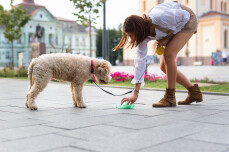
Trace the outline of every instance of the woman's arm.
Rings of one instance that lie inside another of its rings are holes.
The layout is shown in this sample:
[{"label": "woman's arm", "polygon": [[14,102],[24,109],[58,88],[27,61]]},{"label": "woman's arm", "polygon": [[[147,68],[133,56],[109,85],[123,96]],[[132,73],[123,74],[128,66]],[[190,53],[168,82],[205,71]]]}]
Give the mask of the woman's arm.
[{"label": "woman's arm", "polygon": [[138,99],[139,92],[141,85],[141,83],[136,83],[134,89],[132,96],[123,98],[121,101],[121,105],[122,104],[127,101],[127,105],[132,104]]},{"label": "woman's arm", "polygon": [[132,95],[133,96],[128,97],[124,97],[121,101],[121,105],[122,104],[127,101],[129,103],[127,104],[133,103],[137,100],[140,88],[142,83],[144,83],[144,77],[146,66],[146,62],[147,50],[147,44],[149,41],[149,39],[145,39],[144,41],[137,46],[136,51],[136,56],[134,61],[135,67],[135,72],[134,79],[130,82],[133,84],[135,84],[134,91]]},{"label": "woman's arm", "polygon": [[141,87],[141,83],[136,83],[134,89],[134,93],[139,93],[140,87]]},{"label": "woman's arm", "polygon": [[134,75],[134,79],[130,82],[133,84],[140,83],[144,83],[144,76],[146,68],[146,59],[148,48],[147,49],[147,44],[150,40],[151,39],[146,39],[136,47],[136,55],[134,60],[135,70]]}]

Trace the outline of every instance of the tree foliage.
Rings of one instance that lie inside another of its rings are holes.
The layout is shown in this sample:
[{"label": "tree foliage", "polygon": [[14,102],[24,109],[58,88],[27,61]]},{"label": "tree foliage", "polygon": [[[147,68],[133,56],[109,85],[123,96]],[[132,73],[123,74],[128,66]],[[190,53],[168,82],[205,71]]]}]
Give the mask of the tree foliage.
[{"label": "tree foliage", "polygon": [[[1,4],[0,7],[0,24],[5,27],[4,35],[6,39],[10,42],[11,42],[12,64],[11,66],[14,67],[13,56],[14,56],[13,45],[13,41],[21,38],[21,29],[30,19],[30,15],[28,15],[26,14],[26,10],[24,10],[21,6],[17,7],[12,7],[9,11],[5,10],[3,6]],[[11,0],[11,4],[12,6],[12,2]]]},{"label": "tree foliage", "polygon": [[[122,36],[121,25],[120,25],[118,29],[109,29],[107,30],[108,46],[108,50],[107,54],[109,54],[109,60],[113,66],[114,64],[115,66],[115,61],[118,59],[121,63],[123,60],[123,49],[120,49],[116,51],[111,50],[120,42]],[[103,31],[104,30],[101,29],[97,30],[96,41],[96,53],[97,57],[101,57],[102,55],[102,41]]]},{"label": "tree foliage", "polygon": [[91,50],[92,44],[92,39],[91,32],[92,24],[96,24],[96,20],[99,16],[98,17],[99,10],[99,6],[100,8],[105,1],[106,3],[106,0],[69,0],[72,1],[75,7],[77,13],[73,13],[76,17],[77,15],[77,21],[81,22],[83,25],[88,26],[89,26],[90,45],[90,57],[92,54],[92,48]]},{"label": "tree foliage", "polygon": [[76,11],[76,13],[72,13],[76,16],[77,16],[77,21],[81,22],[84,25],[88,25],[90,21],[91,24],[96,24],[96,21],[95,21],[98,17],[99,9],[105,1],[106,0],[69,0],[72,1],[75,7]]},{"label": "tree foliage", "polygon": [[10,2],[11,8],[13,5],[14,0],[10,0]]}]

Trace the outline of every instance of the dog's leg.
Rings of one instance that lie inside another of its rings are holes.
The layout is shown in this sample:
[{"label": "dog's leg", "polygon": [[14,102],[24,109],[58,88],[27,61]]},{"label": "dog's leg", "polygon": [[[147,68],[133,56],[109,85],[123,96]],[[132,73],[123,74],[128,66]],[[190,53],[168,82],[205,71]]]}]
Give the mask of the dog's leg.
[{"label": "dog's leg", "polygon": [[[30,107],[28,106],[28,93],[26,97],[27,99],[26,99],[26,103],[25,104],[28,109]],[[29,93],[29,92],[28,92]]]},{"label": "dog's leg", "polygon": [[50,80],[50,77],[47,76],[47,77],[40,78],[39,80],[34,80],[34,83],[27,95],[27,101],[26,106],[32,110],[37,110],[38,108],[36,103],[35,100],[39,93],[43,91],[43,90],[47,85]]},{"label": "dog's leg", "polygon": [[[31,89],[33,85],[33,77],[32,79],[33,75],[33,68],[35,64],[35,62],[33,62],[37,59],[33,59],[33,60],[29,66],[28,69],[28,74],[29,84],[30,82],[28,92],[28,94]],[[28,101],[28,95],[27,93],[26,102],[26,107],[29,108]]]},{"label": "dog's leg", "polygon": [[74,96],[76,102],[76,106],[80,108],[86,108],[87,107],[85,103],[84,104],[82,94],[83,84],[78,84],[72,83],[73,88]]},{"label": "dog's leg", "polygon": [[26,98],[26,103],[25,104],[28,109],[29,107],[28,102],[29,104],[28,99],[28,95],[30,91],[33,86],[33,84],[30,84]]},{"label": "dog's leg", "polygon": [[38,108],[36,104],[35,99],[38,95],[40,93],[40,89],[39,88],[36,84],[34,85],[33,86],[30,90],[27,95],[27,100],[26,104],[27,108],[30,108],[32,110],[37,110]]},{"label": "dog's leg", "polygon": [[71,90],[73,103],[75,107],[79,107],[79,105],[77,105],[76,97],[74,88],[74,84],[72,83],[71,82],[70,88]]}]

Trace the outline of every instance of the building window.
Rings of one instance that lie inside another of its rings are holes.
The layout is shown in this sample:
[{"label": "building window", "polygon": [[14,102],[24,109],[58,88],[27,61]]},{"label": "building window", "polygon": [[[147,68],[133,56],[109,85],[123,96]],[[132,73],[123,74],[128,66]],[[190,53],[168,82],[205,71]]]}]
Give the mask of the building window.
[{"label": "building window", "polygon": [[82,44],[81,42],[82,46],[85,46],[85,41],[86,41],[84,37],[82,40]]},{"label": "building window", "polygon": [[44,15],[40,14],[40,18],[44,17],[42,16]]},{"label": "building window", "polygon": [[76,46],[79,46],[79,40],[80,39],[76,38],[75,43]]},{"label": "building window", "polygon": [[5,59],[10,60],[11,58],[10,53],[11,52],[7,51],[5,57]]},{"label": "building window", "polygon": [[160,4],[164,2],[164,0],[158,0],[158,4]]},{"label": "building window", "polygon": [[64,44],[65,46],[67,43],[67,36],[63,36]]},{"label": "building window", "polygon": [[17,44],[21,44],[21,42],[22,44],[21,37],[17,40]]},{"label": "building window", "polygon": [[225,11],[223,10],[224,8],[224,4],[221,0],[221,12]]},{"label": "building window", "polygon": [[224,5],[224,12],[227,13],[227,2],[225,2]]},{"label": "building window", "polygon": [[189,4],[189,0],[186,0],[186,4],[188,5]]},{"label": "building window", "polygon": [[143,0],[143,12],[146,12],[146,0]]},{"label": "building window", "polygon": [[212,11],[213,7],[213,0],[210,0],[210,8]]},{"label": "building window", "polygon": [[54,44],[54,41],[53,34],[49,34],[49,44]]},{"label": "building window", "polygon": [[72,44],[72,40],[73,39],[69,38],[69,46],[73,45]]},{"label": "building window", "polygon": [[56,45],[58,45],[58,36],[56,34]]},{"label": "building window", "polygon": [[28,42],[31,43],[34,41],[34,37],[33,33],[29,33]]},{"label": "building window", "polygon": [[227,48],[228,48],[228,31],[226,29],[224,32],[224,47]]}]

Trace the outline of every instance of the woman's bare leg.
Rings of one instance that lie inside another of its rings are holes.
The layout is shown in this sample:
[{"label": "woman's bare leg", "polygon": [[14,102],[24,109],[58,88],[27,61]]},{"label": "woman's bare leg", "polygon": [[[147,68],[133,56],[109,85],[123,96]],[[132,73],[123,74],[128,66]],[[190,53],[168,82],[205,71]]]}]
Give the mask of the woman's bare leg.
[{"label": "woman's bare leg", "polygon": [[[178,70],[177,69],[176,82],[178,83],[185,87],[187,89],[193,86],[193,85],[187,78],[183,73]],[[164,58],[165,57],[161,56],[160,63],[160,68],[166,75],[166,70]]]},{"label": "woman's bare leg", "polygon": [[[176,81],[177,75],[177,66],[175,62],[175,58],[177,54],[183,47],[191,37],[194,34],[192,33],[177,33],[174,38],[169,42],[164,51],[163,57],[164,57],[165,64],[167,77],[167,87],[170,88],[175,88]],[[182,76],[181,74],[178,74],[178,78],[179,76],[183,77]],[[182,82],[182,79],[181,80]]]},{"label": "woman's bare leg", "polygon": [[182,85],[186,88],[188,89],[189,93],[188,97],[183,101],[179,101],[178,104],[181,105],[187,105],[192,103],[193,102],[200,102],[203,100],[201,91],[197,84],[193,86],[189,80],[179,71],[178,72],[177,67],[175,62],[175,58],[177,54],[191,37],[194,34],[190,33],[178,33],[168,44],[165,49],[160,65],[161,66],[161,70],[167,74],[167,86],[166,91],[164,96],[161,100],[151,106],[156,107],[171,107],[176,106],[175,87],[176,82],[180,83]]}]

